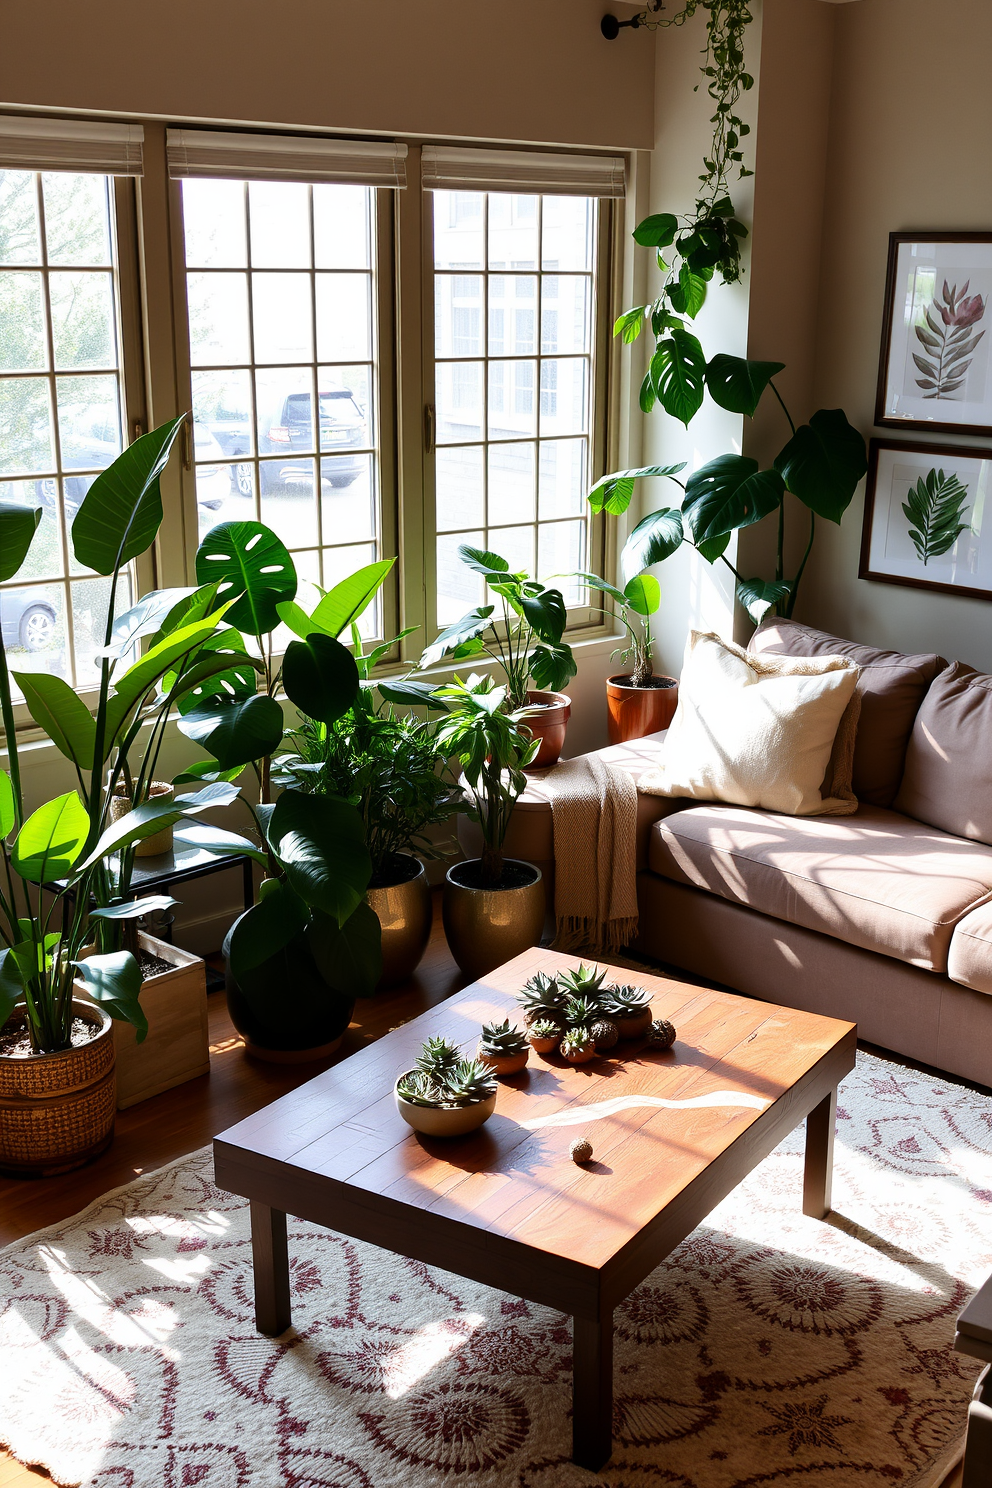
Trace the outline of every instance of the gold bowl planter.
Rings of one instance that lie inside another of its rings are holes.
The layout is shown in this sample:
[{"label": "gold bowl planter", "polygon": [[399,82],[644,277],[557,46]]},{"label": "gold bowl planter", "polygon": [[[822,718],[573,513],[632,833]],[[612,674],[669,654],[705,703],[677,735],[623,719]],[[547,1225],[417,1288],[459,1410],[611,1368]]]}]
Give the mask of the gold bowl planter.
[{"label": "gold bowl planter", "polygon": [[416,864],[417,872],[404,881],[394,885],[370,888],[365,898],[379,920],[382,930],[382,972],[378,986],[384,988],[398,984],[410,978],[423,957],[430,936],[432,921],[432,905],[430,889],[423,864],[410,855],[396,854],[406,864]]},{"label": "gold bowl planter", "polygon": [[76,1169],[102,1153],[112,1141],[116,1110],[115,1049],[112,1018],[99,1007],[74,998],[72,1006],[74,1016],[99,1029],[94,1038],[69,1050],[20,1057],[0,1056],[0,1171],[20,1177],[52,1176]]},{"label": "gold bowl planter", "polygon": [[481,977],[499,965],[540,942],[545,918],[545,892],[541,871],[533,865],[508,858],[503,860],[506,868],[527,870],[529,881],[517,887],[499,889],[474,887],[459,880],[477,868],[479,859],[456,864],[447,872],[442,907],[444,928],[449,947],[459,968],[470,978]]}]

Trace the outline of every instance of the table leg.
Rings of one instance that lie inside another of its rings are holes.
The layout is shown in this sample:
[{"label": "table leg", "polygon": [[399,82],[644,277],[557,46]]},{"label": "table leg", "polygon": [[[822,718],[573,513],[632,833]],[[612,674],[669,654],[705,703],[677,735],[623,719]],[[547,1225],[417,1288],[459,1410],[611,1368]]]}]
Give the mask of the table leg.
[{"label": "table leg", "polygon": [[837,1092],[834,1088],[807,1117],[803,1203],[803,1214],[820,1219],[825,1218],[831,1208],[834,1138],[835,1133]]},{"label": "table leg", "polygon": [[573,1316],[573,1462],[595,1472],[605,1465],[612,1453],[613,1381],[613,1316],[611,1311],[598,1320]]},{"label": "table leg", "polygon": [[290,1296],[286,1214],[259,1202],[251,1201],[250,1206],[256,1326],[259,1331],[270,1336],[277,1336],[290,1326],[292,1320]]}]

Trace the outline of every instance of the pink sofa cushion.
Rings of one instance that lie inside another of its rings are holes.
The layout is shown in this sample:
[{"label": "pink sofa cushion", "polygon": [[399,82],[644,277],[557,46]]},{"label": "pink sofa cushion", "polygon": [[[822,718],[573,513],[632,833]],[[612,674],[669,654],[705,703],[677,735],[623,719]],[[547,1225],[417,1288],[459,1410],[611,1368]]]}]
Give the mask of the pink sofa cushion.
[{"label": "pink sofa cushion", "polygon": [[783,921],[805,927],[928,970],[945,973],[953,929],[961,917],[992,896],[992,849],[958,839],[880,807],[864,807],[853,817],[796,818],[737,806],[693,806],[657,823],[652,829],[649,862],[656,874],[700,888]]},{"label": "pink sofa cushion", "polygon": [[934,682],[919,710],[909,743],[902,783],[894,805],[895,809],[939,829],[979,842],[992,843],[992,678],[957,661],[946,668]]},{"label": "pink sofa cushion", "polygon": [[992,994],[992,902],[987,902],[964,917],[955,928],[951,940],[948,958],[948,975],[951,980],[981,993]]},{"label": "pink sofa cushion", "polygon": [[859,801],[878,806],[891,806],[899,788],[907,746],[916,714],[933,680],[945,665],[944,659],[932,654],[906,655],[854,643],[789,620],[774,618],[765,621],[750,639],[749,650],[794,656],[842,655],[862,668],[858,686],[862,701],[854,758],[852,786]]}]

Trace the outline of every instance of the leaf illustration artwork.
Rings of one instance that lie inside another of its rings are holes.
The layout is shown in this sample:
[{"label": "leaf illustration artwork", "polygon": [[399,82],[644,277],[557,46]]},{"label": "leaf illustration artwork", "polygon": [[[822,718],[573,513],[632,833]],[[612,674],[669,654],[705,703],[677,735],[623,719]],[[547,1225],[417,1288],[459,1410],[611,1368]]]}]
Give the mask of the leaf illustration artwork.
[{"label": "leaf illustration artwork", "polygon": [[924,399],[950,398],[963,386],[974,352],[985,333],[984,328],[973,335],[973,328],[984,316],[988,302],[979,293],[968,297],[969,279],[959,291],[956,284],[950,288],[944,278],[940,297],[934,297],[929,307],[924,312],[926,324],[915,326],[916,337],[923,348],[923,353],[913,353],[913,361],[923,376],[915,381],[922,390]]},{"label": "leaf illustration artwork", "polygon": [[947,475],[941,470],[931,469],[925,478],[921,476],[909,490],[907,502],[902,507],[910,526],[910,535],[922,563],[926,565],[930,559],[948,552],[962,532],[968,530],[968,524],[961,521],[966,508],[968,489],[954,474]]}]

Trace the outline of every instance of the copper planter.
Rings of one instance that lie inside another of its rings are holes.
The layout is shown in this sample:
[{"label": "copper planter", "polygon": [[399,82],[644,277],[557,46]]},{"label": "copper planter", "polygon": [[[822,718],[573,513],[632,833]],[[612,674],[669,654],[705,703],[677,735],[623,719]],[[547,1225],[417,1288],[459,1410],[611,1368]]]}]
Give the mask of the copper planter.
[{"label": "copper planter", "polygon": [[99,1031],[88,1043],[63,1051],[21,1057],[0,1057],[0,1171],[21,1176],[52,1176],[76,1169],[102,1153],[112,1140],[116,1111],[115,1050],[112,1019],[94,1004],[73,999],[73,1015],[97,1027]]},{"label": "copper planter", "polygon": [[531,771],[557,764],[564,746],[567,725],[571,708],[571,699],[567,696],[556,691],[528,691],[528,702],[548,705],[521,720],[533,735],[542,741],[536,758],[526,768]]},{"label": "copper planter", "polygon": [[531,869],[533,881],[519,887],[502,889],[475,888],[458,881],[457,875],[469,865],[465,863],[456,864],[447,872],[443,900],[443,922],[448,945],[460,969],[471,978],[478,978],[541,941],[545,916],[545,888],[540,870],[532,865],[505,858],[505,864]]},{"label": "copper planter", "polygon": [[365,898],[379,919],[382,930],[382,973],[378,986],[383,988],[395,985],[410,978],[423,957],[430,936],[432,921],[432,905],[430,889],[423,864],[405,854],[400,854],[406,861],[417,862],[417,874],[406,881],[395,885],[369,889]]},{"label": "copper planter", "polygon": [[669,684],[661,687],[633,687],[623,684],[630,681],[627,675],[619,674],[607,679],[608,731],[610,745],[643,737],[667,728],[672,720],[678,703],[678,683],[675,678],[661,677],[654,679]]}]

